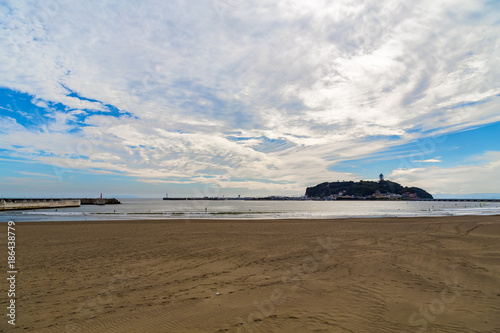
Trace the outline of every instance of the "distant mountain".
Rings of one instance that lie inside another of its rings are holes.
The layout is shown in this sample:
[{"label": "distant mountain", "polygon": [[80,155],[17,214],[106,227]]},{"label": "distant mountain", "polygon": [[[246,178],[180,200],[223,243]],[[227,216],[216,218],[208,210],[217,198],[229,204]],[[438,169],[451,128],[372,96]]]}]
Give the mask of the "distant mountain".
[{"label": "distant mountain", "polygon": [[349,181],[325,182],[312,187],[308,187],[305,194],[309,197],[313,197],[323,198],[331,196],[342,197],[364,198],[371,197],[386,198],[388,197],[397,198],[399,195],[403,197],[413,198],[432,199],[433,196],[421,188],[415,187],[404,187],[398,183],[386,180],[380,180],[379,182],[371,181],[364,181],[362,180],[358,182]]}]

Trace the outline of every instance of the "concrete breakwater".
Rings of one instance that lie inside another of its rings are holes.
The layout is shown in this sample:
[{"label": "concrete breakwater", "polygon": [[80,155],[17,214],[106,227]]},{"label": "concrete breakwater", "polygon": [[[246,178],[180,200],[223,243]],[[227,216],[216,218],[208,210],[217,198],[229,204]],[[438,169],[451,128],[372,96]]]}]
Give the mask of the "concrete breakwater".
[{"label": "concrete breakwater", "polygon": [[83,199],[78,199],[80,200],[82,205],[94,205],[113,204],[121,204],[121,202],[115,198],[81,198]]},{"label": "concrete breakwater", "polygon": [[81,205],[81,201],[77,199],[0,199],[0,211],[13,210],[39,209],[44,208],[53,208],[74,207],[78,207]]}]

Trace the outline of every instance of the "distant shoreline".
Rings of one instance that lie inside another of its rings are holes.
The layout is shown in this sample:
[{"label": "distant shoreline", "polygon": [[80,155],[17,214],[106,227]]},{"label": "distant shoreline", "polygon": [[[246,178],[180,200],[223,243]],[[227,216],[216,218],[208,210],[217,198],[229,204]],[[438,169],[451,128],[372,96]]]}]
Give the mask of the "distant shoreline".
[{"label": "distant shoreline", "polygon": [[249,217],[235,218],[234,216],[222,217],[223,216],[199,217],[149,218],[143,218],[133,217],[121,219],[93,219],[83,220],[79,219],[67,220],[51,220],[29,221],[16,220],[15,223],[22,223],[23,225],[36,224],[65,224],[69,223],[74,224],[93,224],[110,223],[114,224],[127,223],[220,223],[277,223],[292,222],[301,223],[318,222],[333,223],[350,221],[358,223],[363,221],[368,223],[375,222],[380,222],[388,220],[394,222],[412,221],[416,219],[421,221],[429,219],[443,219],[443,221],[449,219],[469,219],[474,220],[478,218],[484,218],[488,219],[497,217],[500,218],[500,214],[492,214],[490,215],[432,215],[412,216],[358,216],[348,217],[344,216],[334,217],[282,217],[272,218],[268,217],[256,218],[247,218]]},{"label": "distant shoreline", "polygon": [[292,197],[243,197],[245,198],[206,197],[202,198],[198,197],[181,197],[177,198],[174,197],[170,198],[162,198],[163,200],[170,201],[197,201],[195,200],[203,201],[207,200],[212,201],[225,201],[223,200],[232,201],[412,201],[449,202],[500,202],[500,199],[453,199],[455,198],[425,199],[421,198],[415,199],[401,199],[379,198],[353,198],[345,197],[333,199],[323,198],[314,198]]},{"label": "distant shoreline", "polygon": [[[110,223],[114,224],[129,223],[154,223],[222,223],[299,223],[308,220],[311,222],[323,223],[354,222],[356,223],[363,222],[369,223],[374,222],[380,223],[391,222],[402,222],[406,220],[410,222],[417,222],[425,220],[434,220],[431,222],[452,222],[451,219],[462,220],[491,219],[500,218],[500,214],[493,214],[491,215],[460,215],[450,216],[448,215],[438,216],[379,216],[361,217],[357,216],[353,217],[340,217],[336,218],[332,217],[320,218],[309,217],[305,218],[292,217],[252,219],[246,218],[222,218],[218,217],[214,218],[180,218],[148,219],[140,218],[100,220],[89,220],[85,221],[79,220],[55,221],[38,221],[40,222],[31,221],[27,222],[15,221],[27,225],[32,224],[37,225],[41,223],[48,224],[62,224],[66,223],[85,224],[103,224]],[[495,221],[500,223],[500,220]]]}]

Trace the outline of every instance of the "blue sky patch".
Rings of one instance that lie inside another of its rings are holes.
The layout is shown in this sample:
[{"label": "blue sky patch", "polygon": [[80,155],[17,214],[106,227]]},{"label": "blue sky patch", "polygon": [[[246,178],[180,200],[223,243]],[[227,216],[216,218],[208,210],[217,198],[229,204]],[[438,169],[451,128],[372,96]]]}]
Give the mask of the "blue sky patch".
[{"label": "blue sky patch", "polygon": [[440,136],[424,138],[402,145],[391,147],[383,151],[362,159],[343,161],[334,165],[329,169],[342,172],[354,172],[367,179],[375,179],[380,172],[388,175],[394,168],[414,168],[425,167],[431,165],[438,165],[441,167],[451,167],[457,165],[471,165],[483,163],[477,158],[487,152],[492,151],[500,151],[500,121],[492,124],[476,127],[461,131]]}]

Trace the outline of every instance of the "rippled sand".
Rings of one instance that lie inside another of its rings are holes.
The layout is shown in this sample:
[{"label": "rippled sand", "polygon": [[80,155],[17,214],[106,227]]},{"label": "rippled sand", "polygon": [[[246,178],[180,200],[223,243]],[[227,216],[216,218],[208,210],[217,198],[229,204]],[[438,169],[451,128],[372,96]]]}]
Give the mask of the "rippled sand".
[{"label": "rippled sand", "polygon": [[[381,218],[377,219],[236,221],[223,220],[17,223],[17,297],[17,331],[56,332],[455,332],[500,332],[500,215],[431,218]],[[6,316],[2,315],[1,329],[10,331]],[[7,291],[6,279],[2,279],[1,289]],[[1,308],[5,309],[6,297],[1,297]],[[1,244],[7,243],[4,231]]]}]

